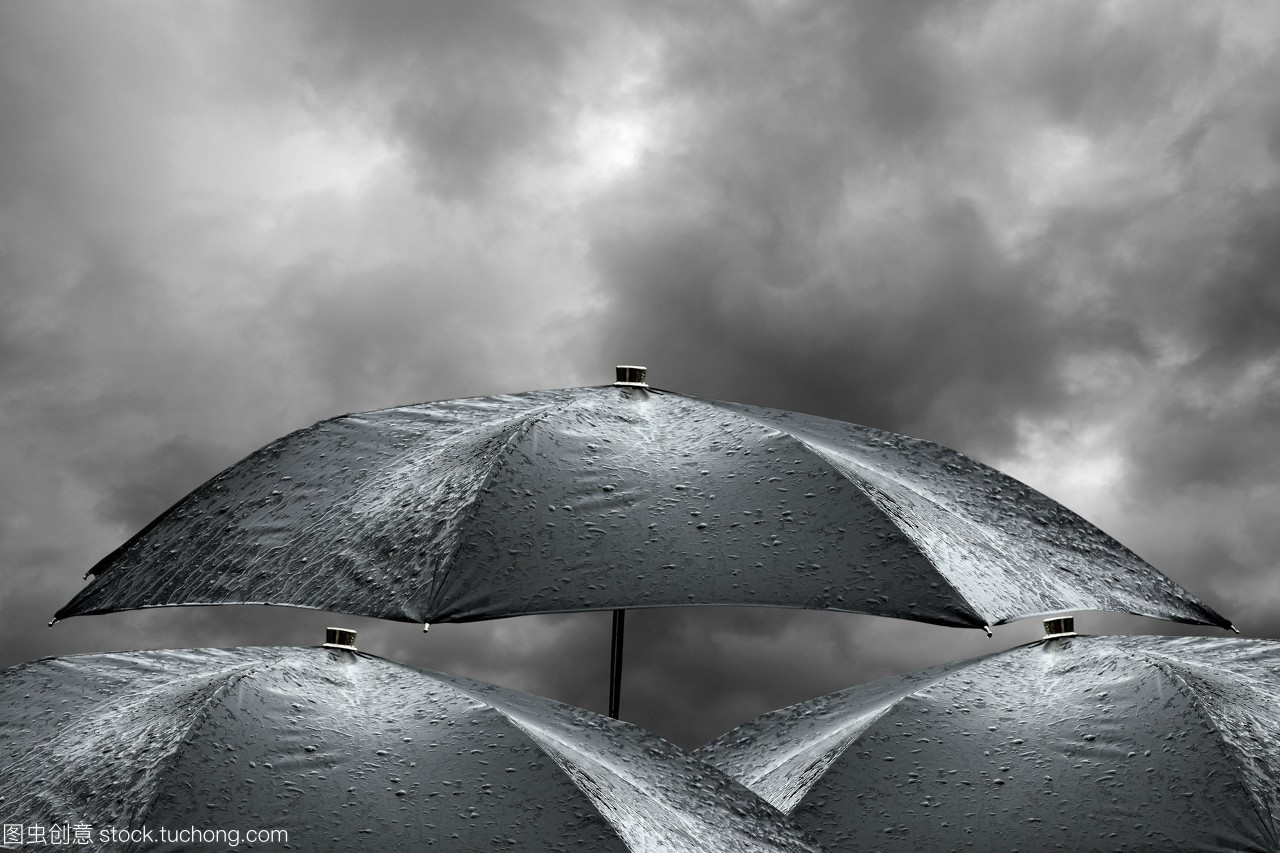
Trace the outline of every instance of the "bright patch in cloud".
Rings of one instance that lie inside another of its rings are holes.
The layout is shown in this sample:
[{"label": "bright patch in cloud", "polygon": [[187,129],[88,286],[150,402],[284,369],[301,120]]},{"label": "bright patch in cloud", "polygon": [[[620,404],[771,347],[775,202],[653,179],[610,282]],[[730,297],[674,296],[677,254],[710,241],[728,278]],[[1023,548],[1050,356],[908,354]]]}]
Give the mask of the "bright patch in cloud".
[{"label": "bright patch in cloud", "polygon": [[177,129],[170,151],[173,176],[180,189],[213,197],[250,196],[273,201],[326,191],[356,192],[379,165],[392,156],[392,150],[374,136],[293,121],[279,123],[205,120],[186,124]]},{"label": "bright patch in cloud", "polygon": [[591,187],[609,183],[630,172],[638,163],[651,136],[651,126],[648,113],[639,109],[605,112],[587,112],[578,122],[575,134],[575,149],[580,161],[576,170],[579,180]]},{"label": "bright patch in cloud", "polygon": [[1033,206],[1039,208],[1055,206],[1068,202],[1092,186],[1094,175],[1094,146],[1088,136],[1062,128],[1050,128],[1037,133],[1032,137],[1015,169],[1015,180]]},{"label": "bright patch in cloud", "polygon": [[1104,419],[1095,423],[1080,421],[1049,423],[1020,422],[1019,428],[1021,443],[1019,458],[995,461],[996,467],[1025,482],[1093,522],[1106,527],[1107,520],[1122,517],[1123,511],[1115,497],[1123,493],[1127,467],[1113,424]]}]

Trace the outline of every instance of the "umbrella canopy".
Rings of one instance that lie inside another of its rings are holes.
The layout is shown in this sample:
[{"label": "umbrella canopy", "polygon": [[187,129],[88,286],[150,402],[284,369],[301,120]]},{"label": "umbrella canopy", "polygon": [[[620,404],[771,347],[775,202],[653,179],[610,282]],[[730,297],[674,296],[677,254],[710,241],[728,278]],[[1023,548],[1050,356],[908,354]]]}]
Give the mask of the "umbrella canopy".
[{"label": "umbrella canopy", "polygon": [[95,578],[56,617],[165,605],[242,603],[283,604],[416,622],[465,621],[534,613],[694,604],[761,605],[850,611],[978,628],[1038,614],[1097,609],[1227,627],[1228,622],[1097,528],[1016,480],[934,443],[822,418],[635,387],[607,386],[466,399],[394,408],[334,418],[278,439],[205,483],[92,569]]},{"label": "umbrella canopy", "polygon": [[89,834],[95,849],[204,850],[197,841],[220,841],[219,850],[251,841],[247,832],[275,831],[267,847],[282,848],[282,829],[292,849],[414,851],[436,844],[451,850],[591,850],[645,851],[776,850],[817,851],[784,817],[746,789],[653,735],[580,709],[469,679],[414,669],[372,656],[320,648],[242,648],[95,654],[37,661],[0,672],[1,816],[7,828],[60,827]]},{"label": "umbrella canopy", "polygon": [[856,687],[767,714],[734,730],[696,752],[791,815],[829,851],[1071,850],[1280,851],[1280,642],[1259,640],[1155,637],[1080,637],[1051,640]]}]

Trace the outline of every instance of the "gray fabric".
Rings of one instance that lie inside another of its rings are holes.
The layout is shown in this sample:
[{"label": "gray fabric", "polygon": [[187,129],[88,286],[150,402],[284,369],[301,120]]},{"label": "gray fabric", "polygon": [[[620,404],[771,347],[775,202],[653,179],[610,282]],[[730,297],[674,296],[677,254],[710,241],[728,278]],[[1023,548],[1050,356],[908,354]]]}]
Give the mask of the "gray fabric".
[{"label": "gray fabric", "polygon": [[728,733],[695,752],[789,813],[829,851],[947,851],[956,849],[1109,851],[1114,850],[1207,851],[1280,850],[1280,643],[1264,640],[1155,637],[1085,637],[1051,640],[856,687],[769,713]]},{"label": "gray fabric", "polygon": [[160,842],[157,831],[284,829],[293,850],[445,850],[721,851],[817,850],[789,821],[753,793],[668,743],[635,727],[552,701],[455,676],[422,671],[366,655],[314,648],[248,648],[133,652],[46,659],[0,672],[0,738],[6,759],[0,763],[0,810],[6,824],[91,826],[96,849],[122,849],[98,843],[100,831],[148,828],[157,838],[128,850],[232,849]]},{"label": "gray fabric", "polygon": [[469,399],[389,409],[327,420],[272,443],[203,485],[94,568],[95,578],[57,617],[174,604],[272,603],[418,622],[465,621],[531,613],[696,604],[761,605],[859,612],[977,628],[1037,614],[1096,609],[1225,626],[1227,621],[1095,527],[1022,483],[930,442],[816,417],[633,388],[601,387]]}]

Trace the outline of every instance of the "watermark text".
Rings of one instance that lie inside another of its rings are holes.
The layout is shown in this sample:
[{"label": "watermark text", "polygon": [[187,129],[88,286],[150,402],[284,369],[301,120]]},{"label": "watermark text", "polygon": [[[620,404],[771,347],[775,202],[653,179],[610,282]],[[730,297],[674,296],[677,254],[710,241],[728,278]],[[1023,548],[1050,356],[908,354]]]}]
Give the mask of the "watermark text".
[{"label": "watermark text", "polygon": [[8,846],[51,846],[66,847],[103,845],[156,843],[186,845],[220,845],[234,848],[244,844],[253,845],[258,844],[285,845],[290,840],[286,829],[250,829],[226,828],[208,829],[192,826],[175,828],[145,826],[133,828],[106,827],[97,829],[89,823],[44,825],[38,824],[3,823],[0,842]]}]

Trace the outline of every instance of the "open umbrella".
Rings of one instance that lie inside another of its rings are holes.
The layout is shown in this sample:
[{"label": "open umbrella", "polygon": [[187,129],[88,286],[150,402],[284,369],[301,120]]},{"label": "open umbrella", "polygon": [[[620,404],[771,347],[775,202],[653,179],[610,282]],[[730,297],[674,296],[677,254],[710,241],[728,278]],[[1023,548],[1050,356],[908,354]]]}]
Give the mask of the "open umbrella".
[{"label": "open umbrella", "polygon": [[767,408],[713,401],[647,388],[641,375],[620,370],[619,385],[475,398],[386,409],[330,419],[272,442],[198,488],[90,570],[94,578],[55,618],[163,605],[240,603],[281,604],[425,623],[598,609],[615,609],[615,667],[620,661],[622,608],[691,604],[757,605],[840,610],[980,628],[1038,614],[1097,609],[1227,627],[1229,622],[1082,518],[1016,480],[937,444],[847,423]]},{"label": "open umbrella", "polygon": [[1266,640],[1150,637],[1063,637],[867,684],[769,713],[730,732],[696,752],[788,813],[829,851],[1071,850],[1280,851],[1280,643]]},{"label": "open umbrella", "polygon": [[89,838],[94,849],[182,850],[250,846],[319,850],[418,850],[435,845],[448,850],[816,851],[816,847],[760,798],[670,744],[635,727],[551,701],[456,676],[422,671],[364,654],[322,648],[243,648],[132,652],[45,659],[0,672],[0,818],[16,841],[49,843],[52,832]]}]

